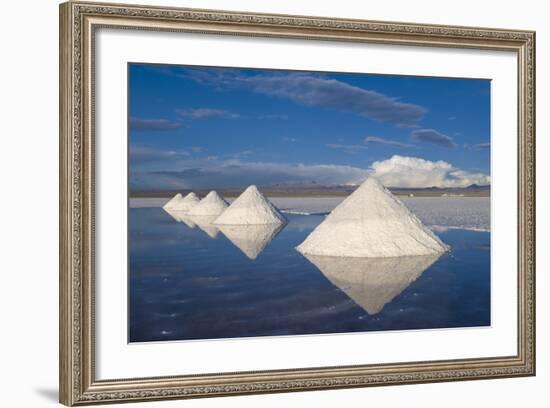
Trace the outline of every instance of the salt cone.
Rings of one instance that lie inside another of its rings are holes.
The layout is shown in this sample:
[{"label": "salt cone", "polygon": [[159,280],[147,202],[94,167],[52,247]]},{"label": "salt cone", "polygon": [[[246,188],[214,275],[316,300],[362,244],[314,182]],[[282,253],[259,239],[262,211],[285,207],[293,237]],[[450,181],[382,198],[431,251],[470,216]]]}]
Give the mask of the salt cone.
[{"label": "salt cone", "polygon": [[197,204],[189,210],[188,214],[192,216],[218,216],[228,207],[228,203],[221,197],[220,197],[216,191],[211,191]]},{"label": "salt cone", "polygon": [[391,257],[425,255],[443,253],[449,248],[395,197],[389,190],[385,188],[374,178],[369,178],[354,192],[333,210],[326,218],[297,248],[300,253],[312,255],[350,257]]},{"label": "salt cone", "polygon": [[282,224],[286,223],[286,219],[267,198],[263,196],[256,186],[251,185],[216,219],[215,224],[222,225],[251,225],[274,224]]}]

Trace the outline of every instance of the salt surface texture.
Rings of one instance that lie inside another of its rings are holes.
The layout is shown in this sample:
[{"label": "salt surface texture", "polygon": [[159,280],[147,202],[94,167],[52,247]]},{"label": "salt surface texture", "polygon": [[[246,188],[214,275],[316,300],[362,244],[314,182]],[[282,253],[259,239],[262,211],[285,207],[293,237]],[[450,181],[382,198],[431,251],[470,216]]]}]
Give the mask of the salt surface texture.
[{"label": "salt surface texture", "polygon": [[274,224],[282,224],[286,222],[285,218],[265,196],[258,190],[256,186],[251,185],[236,199],[230,205],[216,220],[214,224],[223,225],[241,225]]},{"label": "salt surface texture", "polygon": [[256,225],[219,225],[219,228],[225,236],[249,258],[253,260],[257,258],[258,256],[281,230],[284,226],[284,224],[258,224]]},{"label": "salt surface texture", "polygon": [[297,247],[298,251],[304,254],[347,257],[385,257],[425,255],[445,252],[449,248],[438,237],[422,224],[418,218],[410,212],[404,204],[395,197],[374,178],[368,178],[362,185],[333,210],[321,224]]},{"label": "salt surface texture", "polygon": [[304,256],[321,271],[329,281],[339,288],[370,315],[378,314],[384,307],[388,303],[396,297],[411,284],[430,266],[439,258],[440,254],[417,256],[389,257],[381,258],[366,258],[330,257],[304,254]]},{"label": "salt surface texture", "polygon": [[197,204],[189,210],[188,214],[194,216],[212,216],[221,214],[228,207],[228,203],[221,197],[220,197],[216,191],[211,191]]},{"label": "salt surface texture", "polygon": [[179,193],[176,194],[176,195],[165,204],[164,203],[163,209],[167,210],[172,209],[176,209],[177,204],[179,204],[183,199],[182,195]]},{"label": "salt surface texture", "polygon": [[185,212],[189,211],[200,202],[200,200],[194,192],[191,192],[182,199],[175,203],[175,207],[174,207],[176,210]]}]

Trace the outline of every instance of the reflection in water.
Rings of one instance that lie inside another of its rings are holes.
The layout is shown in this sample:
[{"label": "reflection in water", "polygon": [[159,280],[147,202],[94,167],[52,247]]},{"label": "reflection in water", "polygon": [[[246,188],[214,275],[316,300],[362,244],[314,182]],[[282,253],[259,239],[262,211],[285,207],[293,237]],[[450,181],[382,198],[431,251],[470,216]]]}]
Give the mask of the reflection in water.
[{"label": "reflection in water", "polygon": [[417,256],[378,258],[334,257],[303,254],[310,262],[318,268],[329,281],[340,289],[371,316],[380,312],[386,304],[390,302],[402,292],[439,258],[440,254]]},{"label": "reflection in water", "polygon": [[[262,336],[295,335],[486,326],[491,325],[490,233],[452,230],[442,233],[442,239],[453,247],[452,255],[444,254],[425,270],[421,272],[432,260],[427,259],[422,266],[415,266],[410,259],[344,259],[345,264],[338,268],[339,259],[306,258],[294,249],[323,221],[324,216],[288,214],[288,223],[253,261],[243,254],[240,238],[248,234],[233,234],[226,230],[213,240],[198,227],[191,229],[173,219],[160,208],[130,208],[129,213],[129,342],[235,338]],[[412,265],[378,266],[385,263],[407,262]],[[386,293],[377,300],[377,289],[372,289],[376,284]],[[364,269],[353,267],[355,262],[372,264]],[[406,268],[410,268],[411,276],[406,277]]]},{"label": "reflection in water", "polygon": [[187,212],[178,210],[168,209],[164,208],[164,212],[165,210],[172,218],[178,222],[182,222],[183,223],[188,227],[192,229],[196,227],[196,225],[187,214]]},{"label": "reflection in water", "polygon": [[249,258],[253,260],[257,258],[258,256],[275,237],[280,231],[284,228],[285,224],[263,224],[259,225],[218,225],[223,234]]},{"label": "reflection in water", "polygon": [[195,216],[187,216],[188,220],[195,224],[211,238],[216,238],[220,230],[213,224],[214,220],[219,216],[215,215],[197,215]]}]

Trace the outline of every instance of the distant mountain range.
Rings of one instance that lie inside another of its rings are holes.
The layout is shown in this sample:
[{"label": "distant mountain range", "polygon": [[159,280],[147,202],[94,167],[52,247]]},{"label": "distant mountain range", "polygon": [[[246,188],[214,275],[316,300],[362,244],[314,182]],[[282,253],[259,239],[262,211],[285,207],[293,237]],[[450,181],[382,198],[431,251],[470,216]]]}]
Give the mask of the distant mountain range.
[{"label": "distant mountain range", "polygon": [[[287,192],[292,193],[303,192],[334,193],[343,193],[348,194],[354,191],[358,187],[355,185],[336,185],[326,186],[315,182],[299,183],[294,182],[292,183],[280,183],[263,186],[262,190],[268,192]],[[480,186],[482,185],[473,184],[467,187],[445,188],[435,187],[419,188],[397,187],[390,187],[389,190],[398,195],[408,195],[412,194],[425,195],[439,195],[446,194],[453,195],[457,194],[472,195],[490,195],[490,185]]]},{"label": "distant mountain range", "polygon": [[[263,193],[269,196],[314,196],[318,195],[337,196],[344,196],[348,195],[356,189],[357,185],[323,185],[316,182],[293,182],[289,183],[277,183],[258,187]],[[481,185],[474,184],[463,188],[442,188],[438,187],[418,188],[389,188],[392,193],[402,196],[490,196],[491,189],[490,185]],[[173,190],[169,191],[131,191],[131,197],[167,197],[172,196],[179,192],[185,194],[191,190]],[[236,197],[245,189],[230,188],[213,188],[222,195],[228,197]],[[201,196],[206,195],[209,190],[194,189],[194,192]]]},{"label": "distant mountain range", "polygon": [[437,187],[421,188],[390,188],[390,191],[397,195],[423,195],[427,196],[448,195],[480,196],[490,196],[491,189],[491,185],[481,185],[473,184],[469,186],[461,188],[441,188]]}]

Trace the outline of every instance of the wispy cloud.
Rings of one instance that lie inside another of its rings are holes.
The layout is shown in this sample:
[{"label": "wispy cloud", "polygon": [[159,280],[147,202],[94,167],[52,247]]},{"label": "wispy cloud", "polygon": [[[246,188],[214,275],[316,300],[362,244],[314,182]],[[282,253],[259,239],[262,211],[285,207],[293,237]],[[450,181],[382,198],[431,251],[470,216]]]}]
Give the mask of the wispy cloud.
[{"label": "wispy cloud", "polygon": [[240,115],[226,110],[221,109],[207,108],[195,108],[193,109],[177,109],[176,111],[180,116],[196,119],[220,118],[231,119],[235,119],[240,117]]},{"label": "wispy cloud", "polygon": [[191,188],[229,188],[244,187],[251,184],[255,184],[265,186],[278,183],[297,182],[309,182],[314,181],[323,185],[359,184],[370,174],[371,170],[349,166],[317,164],[313,165],[261,162],[244,162],[240,160],[210,160],[202,162],[189,160],[186,167],[178,169],[153,171],[149,172],[135,171],[131,172],[130,180],[131,188],[137,190],[158,190],[178,188],[184,189]]},{"label": "wispy cloud", "polygon": [[395,155],[389,159],[375,162],[370,166],[374,171],[373,175],[379,179],[384,186],[393,187],[404,187],[413,188],[438,187],[442,188],[449,187],[466,187],[472,184],[485,185],[490,184],[490,176],[480,172],[472,172],[459,169],[447,162],[443,161],[432,161],[419,158]]},{"label": "wispy cloud", "polygon": [[374,136],[369,136],[365,138],[364,142],[365,144],[386,145],[394,147],[408,148],[413,147],[415,146],[411,144],[408,144],[393,140],[383,138]]},{"label": "wispy cloud", "polygon": [[241,150],[243,151],[233,152],[235,153],[230,153],[224,156],[234,159],[243,159],[248,157],[252,155],[255,152],[252,150]]},{"label": "wispy cloud", "polygon": [[198,83],[223,86],[230,75],[240,75],[240,69],[222,68],[188,68],[182,69],[176,66],[148,66],[147,69],[163,74],[186,79],[190,79]]},{"label": "wispy cloud", "polygon": [[266,114],[258,116],[258,119],[269,120],[288,120],[289,118],[289,116],[285,114]]},{"label": "wispy cloud", "polygon": [[325,144],[326,147],[344,152],[350,154],[355,154],[363,150],[369,149],[368,148],[368,147],[364,145],[360,145],[338,144]]},{"label": "wispy cloud", "polygon": [[242,77],[240,82],[251,87],[258,93],[289,99],[296,103],[308,106],[317,106],[336,109],[349,112],[383,122],[388,122],[403,126],[416,126],[427,110],[417,105],[400,102],[397,98],[391,97],[375,91],[361,88],[334,79],[304,74],[289,74],[287,75],[265,75]]},{"label": "wispy cloud", "polygon": [[473,148],[480,150],[490,149],[491,147],[491,143],[481,143],[473,145]]},{"label": "wispy cloud", "polygon": [[450,136],[448,136],[433,129],[416,129],[411,134],[411,140],[418,142],[423,142],[428,143],[447,148],[453,148],[457,147],[457,145]]},{"label": "wispy cloud", "polygon": [[293,143],[298,141],[298,139],[293,137],[284,137],[283,136],[282,141],[287,142]]},{"label": "wispy cloud", "polygon": [[220,69],[193,69],[181,71],[178,76],[186,77],[200,83],[207,83],[220,88],[235,87],[246,88],[265,95],[287,99],[302,105],[329,108],[352,113],[378,121],[392,123],[399,126],[408,127],[415,127],[427,111],[427,109],[419,105],[403,102],[397,97],[391,96],[372,90],[351,85],[345,82],[319,75],[302,73],[286,73],[245,75],[240,71]]},{"label": "wispy cloud", "polygon": [[174,162],[175,160],[188,159],[191,153],[185,150],[166,150],[153,148],[146,146],[132,144],[129,149],[129,158],[132,166],[135,165],[139,166],[150,163],[161,163]]},{"label": "wispy cloud", "polygon": [[130,130],[137,131],[167,131],[177,129],[182,127],[182,123],[180,122],[164,119],[154,119],[144,118],[130,117],[129,124]]}]

